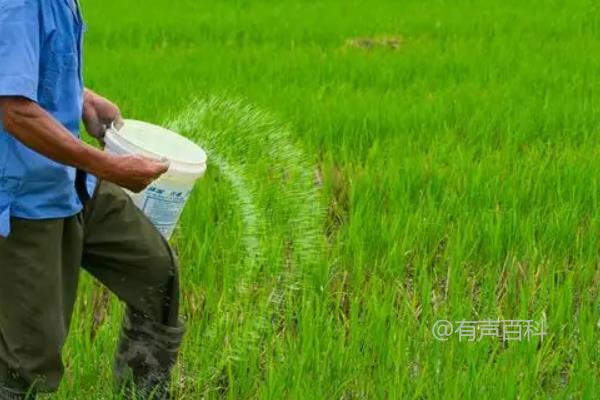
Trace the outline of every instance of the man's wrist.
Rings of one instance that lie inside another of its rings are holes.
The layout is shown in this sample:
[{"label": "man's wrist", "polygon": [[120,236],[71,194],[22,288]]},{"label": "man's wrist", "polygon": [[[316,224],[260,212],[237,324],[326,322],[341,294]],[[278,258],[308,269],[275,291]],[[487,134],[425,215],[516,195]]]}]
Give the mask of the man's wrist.
[{"label": "man's wrist", "polygon": [[115,156],[91,146],[86,146],[84,155],[85,165],[82,166],[83,169],[95,175],[101,179],[107,179],[113,175],[113,165]]}]

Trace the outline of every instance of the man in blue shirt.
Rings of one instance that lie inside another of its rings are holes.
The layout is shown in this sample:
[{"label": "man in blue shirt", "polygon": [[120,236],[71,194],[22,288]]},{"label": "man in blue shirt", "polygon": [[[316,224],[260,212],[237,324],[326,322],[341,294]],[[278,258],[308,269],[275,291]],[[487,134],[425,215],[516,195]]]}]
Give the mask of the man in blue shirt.
[{"label": "man in blue shirt", "polygon": [[108,125],[120,119],[118,108],[108,100],[84,88],[82,72],[82,41],[84,26],[77,0],[0,0],[0,400],[33,398],[37,392],[52,392],[58,388],[64,369],[60,354],[69,329],[80,264],[117,295],[127,306],[115,363],[115,374],[119,388],[138,398],[166,399],[170,371],[175,361],[184,330],[179,318],[179,291],[177,262],[168,244],[120,187],[139,192],[168,169],[168,165],[142,157],[110,155],[80,141],[79,125],[82,119],[88,133],[101,140]]}]

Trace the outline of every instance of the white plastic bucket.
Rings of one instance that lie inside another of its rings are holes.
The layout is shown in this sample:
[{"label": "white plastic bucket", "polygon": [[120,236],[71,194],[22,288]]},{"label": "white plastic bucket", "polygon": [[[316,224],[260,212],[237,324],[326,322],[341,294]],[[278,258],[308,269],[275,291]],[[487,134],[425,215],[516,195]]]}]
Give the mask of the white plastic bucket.
[{"label": "white plastic bucket", "polygon": [[167,240],[170,238],[178,222],[185,205],[193,189],[195,182],[206,172],[206,154],[199,146],[181,135],[161,127],[144,122],[133,120],[125,120],[123,126],[117,128],[113,126],[106,132],[105,141],[105,151],[118,155],[133,154],[143,155],[153,158],[167,158],[170,163],[169,170],[142,192],[138,193],[127,192],[132,198],[134,202],[145,214]]}]

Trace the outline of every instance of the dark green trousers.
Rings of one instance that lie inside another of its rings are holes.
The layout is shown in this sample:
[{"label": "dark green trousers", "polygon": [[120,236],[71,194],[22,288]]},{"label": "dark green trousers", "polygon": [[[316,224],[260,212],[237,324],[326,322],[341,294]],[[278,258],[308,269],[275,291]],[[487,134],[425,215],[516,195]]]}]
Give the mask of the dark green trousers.
[{"label": "dark green trousers", "polygon": [[101,182],[81,213],[65,219],[27,220],[15,218],[11,220],[12,230],[7,239],[0,239],[0,386],[18,391],[34,387],[36,391],[52,392],[57,389],[63,374],[61,351],[69,330],[81,266],[117,295],[132,311],[162,326],[176,326],[178,322],[179,284],[177,261],[168,244],[122,189],[108,182]]}]

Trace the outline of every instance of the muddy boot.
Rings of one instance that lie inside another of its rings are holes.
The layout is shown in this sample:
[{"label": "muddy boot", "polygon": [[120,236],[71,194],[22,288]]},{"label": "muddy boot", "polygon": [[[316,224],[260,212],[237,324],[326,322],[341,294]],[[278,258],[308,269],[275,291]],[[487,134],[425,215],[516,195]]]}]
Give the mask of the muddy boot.
[{"label": "muddy boot", "polygon": [[31,400],[35,399],[35,395],[33,394],[29,394],[21,392],[17,392],[9,389],[8,388],[0,387],[0,400]]},{"label": "muddy boot", "polygon": [[185,330],[183,323],[176,327],[169,327],[149,320],[129,310],[124,317],[114,368],[115,379],[119,389],[124,391],[124,399],[151,400],[168,400],[168,389],[172,370],[175,364]]}]

